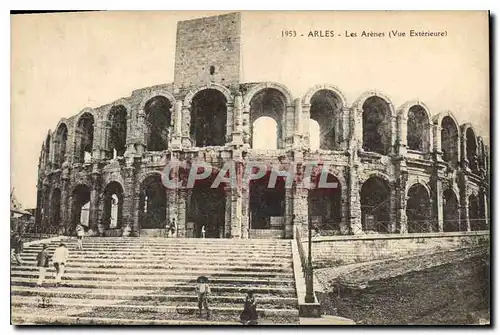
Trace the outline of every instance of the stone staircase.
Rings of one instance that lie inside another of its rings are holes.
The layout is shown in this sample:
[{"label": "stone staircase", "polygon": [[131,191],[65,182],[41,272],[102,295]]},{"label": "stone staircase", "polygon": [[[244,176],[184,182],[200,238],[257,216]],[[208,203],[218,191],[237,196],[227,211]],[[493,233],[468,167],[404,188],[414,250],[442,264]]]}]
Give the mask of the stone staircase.
[{"label": "stone staircase", "polygon": [[[266,240],[131,238],[88,238],[84,240],[84,250],[76,250],[76,239],[63,239],[71,252],[62,285],[54,287],[54,267],[49,268],[44,286],[40,288],[35,287],[38,274],[35,257],[41,248],[41,243],[25,247],[22,257],[24,264],[20,266],[13,265],[11,269],[12,324],[131,324],[185,325],[198,324],[238,324],[246,291],[253,290],[258,304],[259,324],[298,324],[299,320],[292,257],[291,242],[286,240]],[[205,311],[202,318],[198,317],[197,297],[195,293],[196,278],[201,275],[209,277],[212,293],[210,301],[211,317],[207,321]],[[50,242],[49,251],[50,255],[60,241]]]}]

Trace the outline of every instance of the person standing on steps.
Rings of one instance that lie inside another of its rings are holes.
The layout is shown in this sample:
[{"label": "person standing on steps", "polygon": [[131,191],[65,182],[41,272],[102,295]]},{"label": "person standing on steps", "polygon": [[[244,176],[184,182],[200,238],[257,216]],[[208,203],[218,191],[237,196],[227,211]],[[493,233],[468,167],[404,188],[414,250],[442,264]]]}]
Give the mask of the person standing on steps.
[{"label": "person standing on steps", "polygon": [[201,276],[197,278],[197,282],[196,291],[198,297],[198,301],[199,317],[203,316],[202,315],[202,307],[203,309],[204,307],[207,312],[207,319],[211,318],[210,317],[210,310],[208,305],[209,301],[208,300],[211,292],[210,287],[208,284],[208,278],[204,276]]},{"label": "person standing on steps", "polygon": [[203,225],[201,229],[201,236],[204,240],[206,234],[205,225]]},{"label": "person standing on steps", "polygon": [[85,231],[82,224],[80,223],[76,226],[77,240],[77,248],[80,250],[84,249],[83,248],[83,238],[85,235]]},{"label": "person standing on steps", "polygon": [[241,314],[240,315],[240,320],[243,325],[256,325],[258,317],[256,307],[256,301],[252,291],[248,291],[246,297],[245,296],[244,308]]},{"label": "person standing on steps", "polygon": [[37,258],[37,266],[39,269],[39,277],[37,283],[37,287],[41,287],[45,278],[47,269],[49,266],[50,257],[47,250],[48,249],[48,245],[43,243],[42,250],[38,253]]},{"label": "person standing on steps", "polygon": [[176,227],[175,217],[174,219],[173,217],[170,227],[170,235],[171,237],[175,237]]},{"label": "person standing on steps", "polygon": [[53,260],[54,266],[56,270],[56,287],[60,285],[62,277],[64,274],[65,266],[67,262],[67,259],[69,255],[69,252],[64,243],[60,243],[59,247],[55,249],[53,256]]},{"label": "person standing on steps", "polygon": [[11,249],[13,249],[14,253],[14,257],[17,265],[22,265],[22,260],[20,256],[20,254],[22,251],[23,247],[23,243],[22,238],[20,234],[16,232],[15,232],[11,234]]}]

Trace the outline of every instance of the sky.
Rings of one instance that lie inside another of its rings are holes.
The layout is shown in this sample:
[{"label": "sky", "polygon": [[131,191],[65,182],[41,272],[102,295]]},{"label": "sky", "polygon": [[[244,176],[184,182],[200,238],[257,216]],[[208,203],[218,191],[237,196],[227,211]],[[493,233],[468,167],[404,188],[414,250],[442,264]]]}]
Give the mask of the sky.
[{"label": "sky", "polygon": [[[328,83],[340,88],[350,105],[365,91],[376,90],[385,93],[397,108],[408,100],[420,100],[428,106],[433,116],[448,109],[453,112],[459,123],[471,122],[479,135],[489,140],[489,92],[488,17],[486,12],[244,12],[242,16],[242,82],[274,81],[286,85],[295,98],[301,97],[314,85]],[[76,114],[86,107],[94,108],[129,95],[134,89],[173,82],[176,28],[177,21],[212,15],[221,12],[110,12],[18,15],[11,17],[11,182],[18,200],[26,208],[35,208],[37,168],[41,145],[49,129],[54,130],[59,120]],[[408,32],[412,30],[446,31],[446,37],[410,37]],[[333,30],[335,37],[306,37],[311,30]],[[384,32],[385,37],[361,37],[362,32]],[[407,33],[403,38],[388,38],[391,30]],[[298,37],[282,37],[283,30],[295,30]],[[356,33],[358,37],[346,37],[346,33]]]}]

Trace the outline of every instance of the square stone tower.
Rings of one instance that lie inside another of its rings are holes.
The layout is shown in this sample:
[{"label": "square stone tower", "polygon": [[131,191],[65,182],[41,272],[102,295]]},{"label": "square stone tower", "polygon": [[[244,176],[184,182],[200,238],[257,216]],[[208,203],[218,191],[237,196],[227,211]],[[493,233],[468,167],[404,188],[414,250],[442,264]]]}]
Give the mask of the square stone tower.
[{"label": "square stone tower", "polygon": [[195,86],[205,85],[212,82],[227,86],[239,84],[241,69],[241,13],[232,13],[222,15],[178,22],[177,29],[174,84],[179,87]]}]

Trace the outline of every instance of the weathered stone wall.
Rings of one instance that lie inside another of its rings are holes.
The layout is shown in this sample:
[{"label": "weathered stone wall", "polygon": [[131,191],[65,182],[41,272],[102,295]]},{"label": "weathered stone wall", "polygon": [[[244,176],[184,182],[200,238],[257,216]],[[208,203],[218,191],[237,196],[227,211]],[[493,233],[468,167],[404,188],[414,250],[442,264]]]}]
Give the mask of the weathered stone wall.
[{"label": "weathered stone wall", "polygon": [[[240,75],[240,48],[240,14],[235,12],[230,14],[179,22],[177,29],[176,53],[174,83],[180,87],[197,85],[201,86],[214,82],[225,85],[239,84]],[[213,74],[210,73],[213,66]]]},{"label": "weathered stone wall", "polygon": [[[488,232],[460,232],[455,233],[445,233],[394,235],[374,235],[321,237],[313,239],[312,248],[313,265],[318,268],[330,267],[355,263],[399,257],[428,252],[432,252],[443,251],[468,246],[488,244],[490,241],[490,236]],[[307,253],[308,247],[308,242],[303,240],[304,249]]]}]

